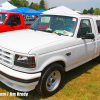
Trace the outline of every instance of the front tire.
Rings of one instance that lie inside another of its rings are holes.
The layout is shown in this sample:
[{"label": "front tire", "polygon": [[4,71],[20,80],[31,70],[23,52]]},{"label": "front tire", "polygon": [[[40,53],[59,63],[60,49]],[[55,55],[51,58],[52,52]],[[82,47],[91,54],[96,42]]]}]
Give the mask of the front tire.
[{"label": "front tire", "polygon": [[57,63],[52,63],[54,64],[49,65],[43,72],[39,82],[37,86],[36,87],[36,91],[43,96],[47,97],[53,95],[54,94],[59,90],[64,78],[64,73],[65,75],[64,69],[61,65]]}]

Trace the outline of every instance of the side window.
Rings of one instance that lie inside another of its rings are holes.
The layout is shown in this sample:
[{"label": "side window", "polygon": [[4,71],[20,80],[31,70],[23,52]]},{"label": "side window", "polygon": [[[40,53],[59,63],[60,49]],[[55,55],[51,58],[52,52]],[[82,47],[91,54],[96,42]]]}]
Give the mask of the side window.
[{"label": "side window", "polygon": [[8,22],[7,20],[6,25],[11,25],[12,22],[16,22],[16,25],[20,25],[21,24],[20,17],[19,15],[11,15],[10,17],[9,15]]},{"label": "side window", "polygon": [[97,20],[96,23],[97,23],[98,33],[100,33],[100,20]]},{"label": "side window", "polygon": [[92,33],[92,31],[91,24],[89,19],[82,19],[80,25],[78,32],[77,37],[80,38],[83,36],[87,33]]}]

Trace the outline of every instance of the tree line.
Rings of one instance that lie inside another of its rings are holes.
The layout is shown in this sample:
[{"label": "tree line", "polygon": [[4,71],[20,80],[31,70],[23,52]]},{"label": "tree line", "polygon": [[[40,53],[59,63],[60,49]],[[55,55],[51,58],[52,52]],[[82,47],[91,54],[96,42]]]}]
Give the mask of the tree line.
[{"label": "tree line", "polygon": [[22,7],[26,7],[37,10],[41,10],[42,9],[46,10],[48,5],[47,6],[47,1],[45,0],[40,0],[40,1],[39,5],[38,3],[31,2],[29,5],[29,2],[26,0],[9,0],[8,2],[14,5],[15,6],[19,7],[17,8]]},{"label": "tree line", "polygon": [[91,7],[91,8],[87,10],[85,9],[83,10],[83,14],[89,14],[96,15],[100,15],[100,8],[93,9],[93,7]]},{"label": "tree line", "polygon": [[[38,3],[31,2],[29,5],[29,2],[26,0],[9,0],[8,2],[14,5],[14,6],[21,7],[26,7],[37,10],[41,10],[42,9],[47,10],[45,9],[50,9],[52,8],[48,8],[48,4],[46,0],[40,0],[40,1],[39,5]],[[88,9],[84,9],[83,12],[83,14],[89,14],[100,15],[100,8],[93,9],[93,7],[91,7],[91,8],[87,10]],[[54,8],[56,7],[51,7]]]}]

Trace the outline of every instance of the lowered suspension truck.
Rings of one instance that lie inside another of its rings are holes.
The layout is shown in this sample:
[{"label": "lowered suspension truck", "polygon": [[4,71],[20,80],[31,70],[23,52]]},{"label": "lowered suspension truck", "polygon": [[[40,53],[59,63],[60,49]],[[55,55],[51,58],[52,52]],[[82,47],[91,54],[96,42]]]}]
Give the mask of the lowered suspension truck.
[{"label": "lowered suspension truck", "polygon": [[81,65],[95,58],[100,62],[100,17],[96,16],[78,15],[70,15],[48,14],[44,14],[39,16],[29,28],[30,29],[12,31],[3,33],[0,34],[0,81],[6,85],[16,90],[26,92],[30,91],[35,89],[37,92],[43,96],[47,97],[52,95],[56,93],[60,88],[64,79],[64,73],[68,71]]}]

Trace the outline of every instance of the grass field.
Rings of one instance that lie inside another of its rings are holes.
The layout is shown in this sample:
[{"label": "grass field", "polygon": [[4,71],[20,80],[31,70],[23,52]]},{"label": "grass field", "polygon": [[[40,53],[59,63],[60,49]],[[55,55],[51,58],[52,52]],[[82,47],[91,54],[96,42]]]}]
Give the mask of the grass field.
[{"label": "grass field", "polygon": [[[0,100],[100,100],[100,64],[94,61],[91,61],[70,71],[65,73],[65,79],[61,88],[59,92],[58,92],[54,95],[50,97],[46,98],[41,96],[34,91],[34,90],[29,92],[27,97],[23,96],[22,97],[20,96],[9,96],[9,93],[8,96],[0,96]],[[19,91],[16,91],[8,87],[0,82],[0,93],[6,93],[11,92],[16,94]]]}]

